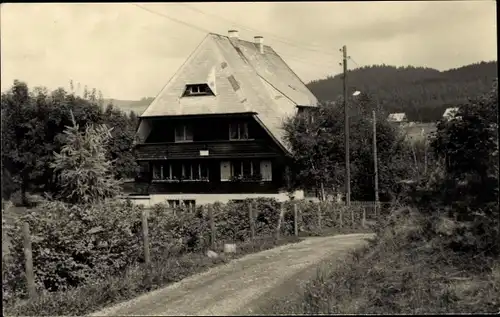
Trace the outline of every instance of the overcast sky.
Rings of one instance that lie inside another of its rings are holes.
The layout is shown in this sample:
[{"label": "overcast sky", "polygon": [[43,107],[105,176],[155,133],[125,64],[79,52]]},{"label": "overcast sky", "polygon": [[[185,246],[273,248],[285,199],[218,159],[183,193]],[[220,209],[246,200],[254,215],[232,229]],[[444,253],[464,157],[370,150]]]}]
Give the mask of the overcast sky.
[{"label": "overcast sky", "polygon": [[[240,30],[240,38],[252,40],[254,35],[262,35],[266,44],[271,45],[305,82],[341,72],[339,48],[346,44],[350,55],[349,68],[374,64],[427,66],[443,70],[481,61],[497,60],[495,1],[479,0],[475,1],[376,2],[210,3],[140,3],[141,6],[156,13],[149,12],[129,3],[104,4],[39,4],[1,4],[1,91],[10,87],[14,79],[26,81],[29,86],[45,86],[51,89],[62,87],[68,88],[70,80],[102,90],[104,96],[119,99],[139,99],[146,96],[155,96],[194,49],[206,35],[205,30],[226,35],[229,29]],[[172,21],[164,16],[184,21],[187,25]]]}]

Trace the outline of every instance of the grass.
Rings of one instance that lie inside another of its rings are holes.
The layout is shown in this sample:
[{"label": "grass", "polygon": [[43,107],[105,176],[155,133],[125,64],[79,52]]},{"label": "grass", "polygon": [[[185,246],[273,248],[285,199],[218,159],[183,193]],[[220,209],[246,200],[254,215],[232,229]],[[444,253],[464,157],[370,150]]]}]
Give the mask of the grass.
[{"label": "grass", "polygon": [[220,253],[218,258],[211,259],[203,254],[197,253],[186,254],[181,256],[168,258],[151,264],[150,273],[150,283],[147,282],[146,270],[140,265],[129,268],[123,275],[113,277],[64,292],[46,293],[40,294],[34,301],[20,301],[14,304],[4,305],[4,315],[22,315],[26,316],[33,315],[41,316],[58,315],[82,315],[91,313],[110,305],[131,299],[146,292],[160,288],[181,280],[194,274],[203,272],[211,268],[247,254],[258,252],[286,244],[299,242],[300,238],[290,237],[284,237],[277,241],[271,237],[261,237],[253,241],[244,242],[238,245],[237,254],[227,255]]},{"label": "grass", "polygon": [[370,246],[352,253],[346,261],[342,262],[331,260],[307,283],[297,293],[273,303],[262,313],[275,315],[284,314],[385,314],[472,313],[498,313],[500,309],[500,261],[485,257],[479,254],[475,257],[460,255],[444,247],[443,237],[439,236],[423,238],[417,215],[411,215],[400,220],[396,225],[380,233]]},{"label": "grass", "polygon": [[[169,257],[153,263],[149,269],[150,275],[146,276],[146,271],[143,265],[137,265],[129,268],[126,272],[119,276],[113,276],[103,280],[67,291],[51,293],[46,292],[39,294],[35,300],[10,302],[4,299],[4,315],[81,315],[88,314],[108,306],[131,299],[142,294],[174,283],[194,274],[200,273],[218,265],[248,254],[254,253],[285,244],[299,242],[301,237],[310,236],[325,236],[350,233],[370,232],[370,229],[360,229],[359,223],[351,227],[350,218],[344,220],[344,228],[325,228],[319,232],[300,232],[299,238],[282,235],[278,242],[274,237],[258,237],[254,240],[238,244],[237,254],[225,255],[222,251],[222,245],[218,245],[215,251],[219,253],[219,257],[214,259],[208,258],[205,254],[197,253],[185,254],[181,256]],[[8,209],[13,218],[18,217],[21,210]]]}]

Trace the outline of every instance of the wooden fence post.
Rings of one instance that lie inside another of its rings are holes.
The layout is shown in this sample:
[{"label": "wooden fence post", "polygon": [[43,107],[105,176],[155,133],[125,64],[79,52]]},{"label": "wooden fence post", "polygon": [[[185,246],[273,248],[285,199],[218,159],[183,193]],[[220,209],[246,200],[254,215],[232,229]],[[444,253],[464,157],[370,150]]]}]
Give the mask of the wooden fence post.
[{"label": "wooden fence post", "polygon": [[318,230],[321,231],[321,227],[322,225],[321,220],[322,222],[321,216],[322,218],[321,209],[321,203],[318,203],[317,209],[318,223]]},{"label": "wooden fence post", "polygon": [[32,300],[36,297],[36,292],[34,275],[31,240],[29,224],[26,222],[24,222],[23,227],[24,248],[25,262],[25,270],[29,299]]},{"label": "wooden fence post", "polygon": [[349,206],[351,213],[351,227],[354,228],[355,226],[355,217],[354,212],[355,208],[351,205],[352,206]]},{"label": "wooden fence post", "polygon": [[296,201],[293,205],[294,209],[294,233],[297,238],[298,236],[298,207]]},{"label": "wooden fence post", "polygon": [[364,205],[362,212],[362,227],[365,228],[366,228],[366,208]]},{"label": "wooden fence post", "polygon": [[142,234],[143,240],[144,256],[144,260],[148,268],[151,263],[150,252],[149,238],[148,221],[148,210],[144,209],[142,212],[141,216],[142,220]]},{"label": "wooden fence post", "polygon": [[276,233],[276,240],[279,240],[280,236],[280,232],[282,219],[284,216],[285,211],[284,204],[282,203],[280,203],[280,212],[278,222]]},{"label": "wooden fence post", "polygon": [[252,242],[255,238],[255,221],[252,208],[252,202],[250,202],[248,203],[249,217],[250,225],[251,237]]},{"label": "wooden fence post", "polygon": [[343,226],[343,210],[344,206],[339,205],[340,209],[339,207],[339,225],[341,229]]},{"label": "wooden fence post", "polygon": [[211,205],[208,205],[208,211],[210,224],[211,232],[211,242],[212,250],[215,251],[216,247],[216,232],[214,214],[213,209]]}]

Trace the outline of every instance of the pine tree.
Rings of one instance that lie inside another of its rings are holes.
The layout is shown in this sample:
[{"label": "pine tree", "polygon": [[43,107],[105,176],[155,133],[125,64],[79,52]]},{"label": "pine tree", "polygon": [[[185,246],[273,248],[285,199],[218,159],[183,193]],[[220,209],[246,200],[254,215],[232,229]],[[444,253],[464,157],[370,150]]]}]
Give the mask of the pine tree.
[{"label": "pine tree", "polygon": [[54,160],[51,165],[57,175],[57,178],[60,189],[58,199],[71,203],[80,204],[90,204],[98,202],[108,198],[115,197],[120,194],[121,190],[119,181],[115,180],[111,171],[113,162],[106,158],[106,146],[111,137],[111,130],[104,125],[87,125],[84,132],[79,132],[79,127],[71,112],[73,126],[67,126],[65,132],[65,138],[64,145],[60,153],[54,153]]}]

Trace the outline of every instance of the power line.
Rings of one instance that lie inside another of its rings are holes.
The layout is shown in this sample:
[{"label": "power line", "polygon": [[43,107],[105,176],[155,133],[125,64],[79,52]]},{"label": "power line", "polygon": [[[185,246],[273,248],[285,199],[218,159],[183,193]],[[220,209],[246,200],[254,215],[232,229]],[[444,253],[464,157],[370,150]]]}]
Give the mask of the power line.
[{"label": "power line", "polygon": [[[135,6],[150,13],[156,14],[157,15],[168,19],[173,21],[195,29],[202,32],[207,33],[214,33],[212,31],[197,26],[171,17],[156,11],[149,9],[137,4],[131,4]],[[333,66],[333,64],[330,64],[326,63],[321,65],[321,64],[312,63],[293,56],[288,56],[287,59],[289,59],[297,61],[306,64],[310,65],[314,65],[320,67],[329,66]],[[189,8],[193,10],[198,11],[203,14],[206,14],[203,12],[195,8],[189,7]],[[290,44],[296,46],[298,45],[292,44]],[[231,21],[227,20],[228,21],[232,23]],[[261,32],[259,31],[257,30],[257,32]],[[300,48],[302,47],[297,46]],[[247,28],[250,29],[252,28]],[[318,50],[313,50],[316,51]]]},{"label": "power line", "polygon": [[276,35],[272,33],[262,31],[242,24],[214,14],[205,12],[199,9],[183,3],[178,3],[179,5],[183,5],[189,9],[204,15],[210,16],[218,19],[223,20],[241,28],[258,33],[267,34],[271,36],[271,38],[275,38],[275,41],[280,42],[284,44],[296,47],[300,49],[312,51],[330,55],[335,53],[328,51],[324,51],[307,47],[311,45],[305,44],[299,45],[288,39],[281,36]]},{"label": "power line", "polygon": [[357,61],[353,60],[351,56],[348,56],[348,59],[352,62],[359,68],[360,68],[359,64],[355,62]]},{"label": "power line", "polygon": [[[184,25],[195,29],[201,32],[208,33],[214,33],[209,30],[175,18],[169,16],[164,14],[144,7],[140,5],[131,3],[133,5],[139,8],[148,12]],[[311,66],[321,67],[323,68],[326,66],[335,66],[327,62],[323,64],[313,63],[309,61],[304,60],[297,57],[285,54],[287,59],[293,60]],[[318,52],[318,50],[314,50],[306,48],[304,48],[292,43],[288,44],[304,49]],[[207,14],[195,8],[189,7],[191,10],[198,11],[203,14]],[[257,32],[261,31],[247,27],[247,29],[251,29]],[[231,21],[221,17],[218,17],[232,23]],[[281,40],[277,42],[282,42]],[[287,44],[289,43],[284,43]]]},{"label": "power line", "polygon": [[283,55],[285,59],[288,59],[296,61],[313,66],[315,66],[325,68],[325,66],[328,67],[336,67],[336,65],[330,63],[318,64],[320,63],[315,63],[298,58],[294,56],[288,56],[285,54],[280,54]]},{"label": "power line", "polygon": [[173,21],[179,23],[197,30],[206,33],[212,33],[208,30],[197,26],[169,16],[164,14],[147,8],[137,4],[131,3],[133,5],[141,9],[146,11],[163,17]]}]

